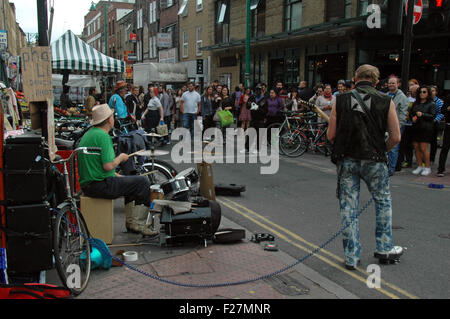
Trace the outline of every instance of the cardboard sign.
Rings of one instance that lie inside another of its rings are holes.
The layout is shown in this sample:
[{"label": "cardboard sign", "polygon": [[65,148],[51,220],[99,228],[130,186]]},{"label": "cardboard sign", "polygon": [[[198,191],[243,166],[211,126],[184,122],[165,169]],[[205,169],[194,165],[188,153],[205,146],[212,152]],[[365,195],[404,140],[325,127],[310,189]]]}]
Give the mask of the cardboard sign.
[{"label": "cardboard sign", "polygon": [[45,102],[49,99],[53,99],[52,76],[52,69],[51,52],[49,47],[28,47],[21,50],[21,59],[23,79],[23,86],[25,97],[28,102]]}]

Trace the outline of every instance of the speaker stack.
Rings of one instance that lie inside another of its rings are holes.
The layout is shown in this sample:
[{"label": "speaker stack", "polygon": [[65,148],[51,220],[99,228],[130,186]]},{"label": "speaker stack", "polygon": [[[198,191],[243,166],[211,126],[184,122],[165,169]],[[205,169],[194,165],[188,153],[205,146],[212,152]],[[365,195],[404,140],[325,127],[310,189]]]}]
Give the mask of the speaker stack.
[{"label": "speaker stack", "polygon": [[6,222],[5,226],[6,232],[6,244],[8,273],[11,277],[18,276],[25,276],[38,273],[43,270],[51,269],[53,264],[52,259],[52,232],[50,206],[46,200],[48,196],[47,173],[46,163],[43,157],[47,156],[43,137],[33,131],[26,131],[21,135],[6,138],[4,146],[4,167],[3,171],[4,179],[4,191],[5,199],[3,203],[5,207]]}]

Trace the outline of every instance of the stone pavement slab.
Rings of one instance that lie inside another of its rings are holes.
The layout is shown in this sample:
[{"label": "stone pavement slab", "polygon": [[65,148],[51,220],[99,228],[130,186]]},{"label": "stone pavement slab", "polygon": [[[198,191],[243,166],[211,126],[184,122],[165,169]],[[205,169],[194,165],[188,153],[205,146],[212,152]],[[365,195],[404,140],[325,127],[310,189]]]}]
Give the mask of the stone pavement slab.
[{"label": "stone pavement slab", "polygon": [[[128,264],[148,274],[172,282],[168,283],[146,276],[125,266],[112,268],[108,270],[92,270],[89,285],[77,299],[236,299],[322,299],[351,298],[355,296],[336,286],[304,265],[298,266],[272,278],[247,282],[280,270],[296,261],[280,252],[265,251],[262,244],[256,244],[246,239],[238,243],[223,245],[209,243],[205,248],[203,244],[189,243],[176,247],[161,247],[155,242],[149,242],[145,245],[126,247],[115,247],[110,249],[112,255],[119,250],[138,252],[139,260]],[[115,214],[115,239],[113,243],[117,245],[133,243],[140,239],[139,235],[124,233],[124,209],[121,201],[116,201]],[[243,228],[222,216],[221,228]],[[174,283],[204,285],[209,287],[184,287]],[[251,235],[247,230],[246,237],[250,239]]]}]

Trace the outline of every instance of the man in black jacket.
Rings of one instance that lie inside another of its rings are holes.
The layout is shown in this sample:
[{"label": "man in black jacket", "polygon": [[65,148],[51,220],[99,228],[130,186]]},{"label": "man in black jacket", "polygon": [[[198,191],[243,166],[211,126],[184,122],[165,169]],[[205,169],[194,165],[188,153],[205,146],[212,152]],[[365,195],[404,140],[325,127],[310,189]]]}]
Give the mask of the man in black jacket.
[{"label": "man in black jacket", "polygon": [[298,96],[298,98],[305,101],[309,101],[314,95],[316,93],[312,89],[308,87],[308,85],[307,81],[301,81],[299,85]]}]

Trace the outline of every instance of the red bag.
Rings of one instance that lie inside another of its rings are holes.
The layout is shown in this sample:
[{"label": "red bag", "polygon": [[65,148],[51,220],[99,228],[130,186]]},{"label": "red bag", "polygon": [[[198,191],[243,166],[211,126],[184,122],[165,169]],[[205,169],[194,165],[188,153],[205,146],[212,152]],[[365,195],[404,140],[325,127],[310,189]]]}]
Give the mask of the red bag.
[{"label": "red bag", "polygon": [[31,284],[15,285],[8,285],[0,284],[0,299],[73,299],[72,293],[69,289],[51,285],[43,284],[39,284],[29,283]]}]

